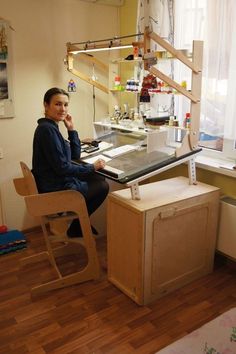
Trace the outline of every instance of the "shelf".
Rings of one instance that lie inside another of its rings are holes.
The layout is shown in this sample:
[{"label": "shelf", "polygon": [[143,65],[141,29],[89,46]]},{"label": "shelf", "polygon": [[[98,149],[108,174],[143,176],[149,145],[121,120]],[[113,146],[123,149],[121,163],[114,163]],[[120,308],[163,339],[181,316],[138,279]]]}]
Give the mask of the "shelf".
[{"label": "shelf", "polygon": [[[165,59],[163,60],[168,59],[168,60],[171,59],[176,59],[176,57],[172,55],[172,54],[167,51],[157,51],[155,52],[154,52],[156,57],[158,58],[156,59]],[[192,53],[189,52],[189,50],[181,49],[183,50],[178,50],[178,52],[180,52],[186,56],[188,58],[192,58]]]},{"label": "shelf", "polygon": [[[163,95],[167,95],[165,94],[172,95],[182,95],[181,93],[177,91],[167,92],[160,91],[158,92],[149,91],[149,95],[161,95],[159,94]],[[190,93],[191,93],[191,90],[186,90]]]},{"label": "shelf", "polygon": [[140,92],[141,91],[136,91],[122,90],[110,89],[109,91],[113,93],[128,93],[139,94]]},{"label": "shelf", "polygon": [[141,58],[131,60],[127,60],[123,58],[121,58],[115,59],[111,61],[112,64],[127,63],[143,63],[143,59],[140,57]]}]

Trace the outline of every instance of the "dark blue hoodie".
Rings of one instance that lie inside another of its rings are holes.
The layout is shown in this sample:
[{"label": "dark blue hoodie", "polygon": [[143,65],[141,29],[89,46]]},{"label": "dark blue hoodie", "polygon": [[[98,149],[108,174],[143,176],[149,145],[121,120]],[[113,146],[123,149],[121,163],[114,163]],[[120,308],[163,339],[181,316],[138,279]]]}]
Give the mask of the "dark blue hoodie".
[{"label": "dark blue hoodie", "polygon": [[80,139],[79,139],[77,131],[68,131],[68,141],[65,140],[59,130],[58,124],[52,120],[47,118],[42,118],[38,120],[38,125],[35,131],[33,145],[32,171],[35,178],[39,193],[56,191],[60,190],[71,189],[80,191],[84,196],[88,189],[86,181],[86,174],[94,172],[94,166],[91,164],[82,164],[78,165],[71,162],[72,159],[79,159],[81,151]]}]

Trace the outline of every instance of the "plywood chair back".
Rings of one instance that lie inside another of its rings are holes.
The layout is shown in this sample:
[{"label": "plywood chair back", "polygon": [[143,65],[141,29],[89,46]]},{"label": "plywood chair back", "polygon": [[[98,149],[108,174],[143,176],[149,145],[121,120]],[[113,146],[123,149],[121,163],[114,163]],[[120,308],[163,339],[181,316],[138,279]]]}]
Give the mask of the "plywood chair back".
[{"label": "plywood chair back", "polygon": [[20,162],[21,169],[22,171],[23,177],[19,178],[16,178],[13,180],[16,191],[19,195],[24,196],[35,194],[38,194],[38,191],[36,183],[33,175],[29,168],[24,162]]},{"label": "plywood chair back", "polygon": [[[37,286],[31,289],[32,295],[86,281],[99,278],[100,270],[95,240],[92,234],[91,226],[86,204],[83,196],[80,192],[69,190],[39,194],[37,188],[33,174],[25,163],[21,162],[21,166],[23,177],[14,179],[15,188],[18,194],[24,196],[26,207],[29,214],[39,218],[43,233],[46,246],[46,251],[23,259],[21,263],[26,264],[47,258],[56,271],[57,279]],[[81,245],[86,249],[88,262],[85,268],[78,272],[63,276],[58,267],[56,257],[72,253],[78,252],[76,245]],[[68,238],[66,234],[54,234],[47,225],[59,220],[69,223],[68,222],[75,218],[79,218],[83,234],[83,238]],[[57,247],[52,247],[55,242],[61,242],[63,246]]]}]

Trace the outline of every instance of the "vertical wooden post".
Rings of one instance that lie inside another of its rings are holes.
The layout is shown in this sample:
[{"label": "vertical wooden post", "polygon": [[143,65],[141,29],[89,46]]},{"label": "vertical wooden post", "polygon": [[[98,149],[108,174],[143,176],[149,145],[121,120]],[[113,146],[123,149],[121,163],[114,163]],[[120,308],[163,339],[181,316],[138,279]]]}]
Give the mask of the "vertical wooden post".
[{"label": "vertical wooden post", "polygon": [[[150,50],[150,39],[149,34],[150,30],[149,27],[145,27],[144,34],[144,54],[148,53]],[[144,69],[147,70],[148,70],[148,65],[146,59],[144,62]]]},{"label": "vertical wooden post", "polygon": [[189,140],[191,149],[194,150],[197,148],[198,144],[199,137],[200,117],[200,109],[201,91],[202,75],[203,45],[203,41],[193,41],[193,49],[192,60],[196,67],[200,68],[199,69],[198,74],[193,71],[192,72],[192,79],[191,88],[192,94],[193,96],[198,98],[198,102],[191,102],[191,126]]}]

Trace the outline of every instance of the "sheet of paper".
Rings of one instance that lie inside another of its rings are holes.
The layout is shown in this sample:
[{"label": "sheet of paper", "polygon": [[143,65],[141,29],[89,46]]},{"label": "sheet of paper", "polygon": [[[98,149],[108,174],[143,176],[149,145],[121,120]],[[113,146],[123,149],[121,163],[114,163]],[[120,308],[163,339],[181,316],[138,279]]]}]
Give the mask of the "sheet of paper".
[{"label": "sheet of paper", "polygon": [[85,158],[82,160],[88,163],[92,163],[91,164],[98,160],[99,159],[101,159],[105,161],[106,162],[110,161],[112,159],[110,158],[109,158],[103,155],[97,155],[89,158]]},{"label": "sheet of paper", "polygon": [[105,172],[111,172],[117,175],[117,177],[119,177],[125,172],[122,170],[120,170],[111,166],[107,165],[106,165],[104,169]]},{"label": "sheet of paper", "polygon": [[101,141],[99,144],[99,150],[102,151],[109,148],[113,146],[113,144],[112,143],[108,143],[104,141]]},{"label": "sheet of paper", "polygon": [[167,131],[163,131],[155,130],[157,131],[149,132],[147,134],[147,153],[158,150],[160,148],[166,146],[167,135]]}]

